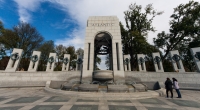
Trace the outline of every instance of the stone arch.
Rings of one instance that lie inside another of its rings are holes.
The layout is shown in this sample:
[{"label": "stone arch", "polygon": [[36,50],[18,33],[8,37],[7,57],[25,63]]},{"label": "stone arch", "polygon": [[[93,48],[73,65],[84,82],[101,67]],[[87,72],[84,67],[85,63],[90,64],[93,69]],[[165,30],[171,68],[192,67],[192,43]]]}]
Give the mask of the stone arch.
[{"label": "stone arch", "polygon": [[98,31],[98,32],[94,34],[94,40],[96,36],[101,33],[105,33],[111,36],[112,40],[113,38],[113,37],[111,33],[107,31]]},{"label": "stone arch", "polygon": [[113,70],[113,66],[112,68],[113,63],[112,56],[113,58],[112,47],[112,36],[109,32],[105,31],[100,31],[99,33],[98,31],[94,38],[94,64],[93,68],[94,67],[93,69],[94,71],[99,69],[98,67],[97,69],[97,64],[96,59],[98,55],[104,56],[105,59],[107,56],[107,65],[110,67],[106,69],[109,70]]}]

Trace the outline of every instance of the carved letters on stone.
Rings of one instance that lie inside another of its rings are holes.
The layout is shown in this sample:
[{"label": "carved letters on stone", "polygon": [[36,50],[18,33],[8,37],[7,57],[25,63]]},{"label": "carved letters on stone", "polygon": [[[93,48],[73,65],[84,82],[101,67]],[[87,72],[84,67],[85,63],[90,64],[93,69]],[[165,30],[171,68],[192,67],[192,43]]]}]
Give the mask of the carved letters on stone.
[{"label": "carved letters on stone", "polygon": [[114,23],[93,23],[92,26],[103,27],[115,26],[114,25]]}]

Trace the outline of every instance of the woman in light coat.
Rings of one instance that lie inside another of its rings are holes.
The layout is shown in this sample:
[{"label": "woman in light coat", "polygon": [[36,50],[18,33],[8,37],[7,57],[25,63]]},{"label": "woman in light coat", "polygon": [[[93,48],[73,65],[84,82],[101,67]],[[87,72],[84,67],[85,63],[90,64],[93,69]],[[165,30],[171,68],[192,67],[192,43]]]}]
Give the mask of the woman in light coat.
[{"label": "woman in light coat", "polygon": [[176,98],[182,98],[179,88],[178,82],[177,79],[173,78],[172,77],[174,89],[176,90],[178,97]]}]

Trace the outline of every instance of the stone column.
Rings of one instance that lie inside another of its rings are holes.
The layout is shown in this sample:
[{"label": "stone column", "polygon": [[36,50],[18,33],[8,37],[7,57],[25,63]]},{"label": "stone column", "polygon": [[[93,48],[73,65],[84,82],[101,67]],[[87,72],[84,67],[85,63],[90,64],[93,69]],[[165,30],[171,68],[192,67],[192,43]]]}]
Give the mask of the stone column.
[{"label": "stone column", "polygon": [[19,65],[23,51],[24,50],[20,49],[14,48],[9,60],[8,64],[5,70],[7,72],[15,72],[17,69]]},{"label": "stone column", "polygon": [[[64,57],[62,67],[62,71],[68,71],[69,69],[70,55],[71,54],[64,54]],[[67,63],[66,60],[66,59],[68,59]]]},{"label": "stone column", "polygon": [[93,36],[90,36],[90,32],[87,32],[91,30],[90,29],[89,30],[87,26],[86,31],[86,35],[89,35],[87,36],[86,36],[84,50],[84,57],[83,55],[84,59],[83,65],[82,76],[82,83],[91,83],[92,81],[92,77],[94,66],[93,68],[94,64],[94,42],[93,44],[94,40],[95,39],[89,38]]},{"label": "stone column", "polygon": [[146,55],[141,54],[137,54],[137,59],[138,63],[139,71],[144,72],[146,72],[146,68],[145,59],[144,60],[145,56]]},{"label": "stone column", "polygon": [[33,52],[29,66],[28,71],[31,72],[36,72],[38,67],[39,62],[41,53],[40,51],[33,51]]},{"label": "stone column", "polygon": [[160,55],[160,53],[158,52],[154,53],[152,53],[153,60],[156,73],[157,72],[164,72],[162,61]]},{"label": "stone column", "polygon": [[193,57],[193,61],[194,61],[198,72],[200,72],[200,47],[196,47],[198,48],[191,48],[190,50]]},{"label": "stone column", "polygon": [[121,42],[116,42],[119,40],[113,40],[112,46],[113,58],[113,68],[114,78],[114,82],[121,82],[121,83],[125,82],[124,77],[125,77],[124,72],[123,58],[122,49]]},{"label": "stone column", "polygon": [[173,59],[171,59],[173,67],[175,72],[185,72],[184,66],[183,66],[181,58],[179,54],[178,50],[174,50],[169,52],[170,53],[170,57]]},{"label": "stone column", "polygon": [[[47,64],[46,70],[47,72],[51,72],[54,71],[54,67],[56,60],[56,53],[50,53],[49,58]],[[51,60],[51,58],[52,58],[52,59]]]}]

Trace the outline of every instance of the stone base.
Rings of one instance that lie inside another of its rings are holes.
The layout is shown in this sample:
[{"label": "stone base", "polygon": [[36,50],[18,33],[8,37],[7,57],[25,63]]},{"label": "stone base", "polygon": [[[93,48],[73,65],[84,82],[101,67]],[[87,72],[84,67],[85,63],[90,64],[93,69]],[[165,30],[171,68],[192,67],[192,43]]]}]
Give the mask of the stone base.
[{"label": "stone base", "polygon": [[63,83],[61,86],[61,90],[71,90],[74,84],[73,84],[66,82],[67,83]]},{"label": "stone base", "polygon": [[67,81],[51,81],[50,86],[50,88],[56,89],[60,89],[62,85],[63,84]]},{"label": "stone base", "polygon": [[114,83],[117,85],[124,85],[125,83],[125,78],[121,77],[114,77]]},{"label": "stone base", "polygon": [[107,91],[110,92],[128,92],[129,90],[129,88],[125,85],[108,85],[108,87]]},{"label": "stone base", "polygon": [[148,90],[156,90],[160,89],[160,86],[158,82],[150,81],[152,82],[137,82],[137,84],[141,84],[146,86]]},{"label": "stone base", "polygon": [[147,87],[145,85],[141,84],[133,84],[131,85],[135,88],[135,92],[143,92],[147,91]]},{"label": "stone base", "polygon": [[95,84],[81,84],[78,88],[79,91],[82,91],[91,92],[89,91],[94,92],[94,91],[98,92],[98,89],[99,85]]},{"label": "stone base", "polygon": [[81,84],[91,84],[92,82],[92,77],[82,77],[81,82]]}]

